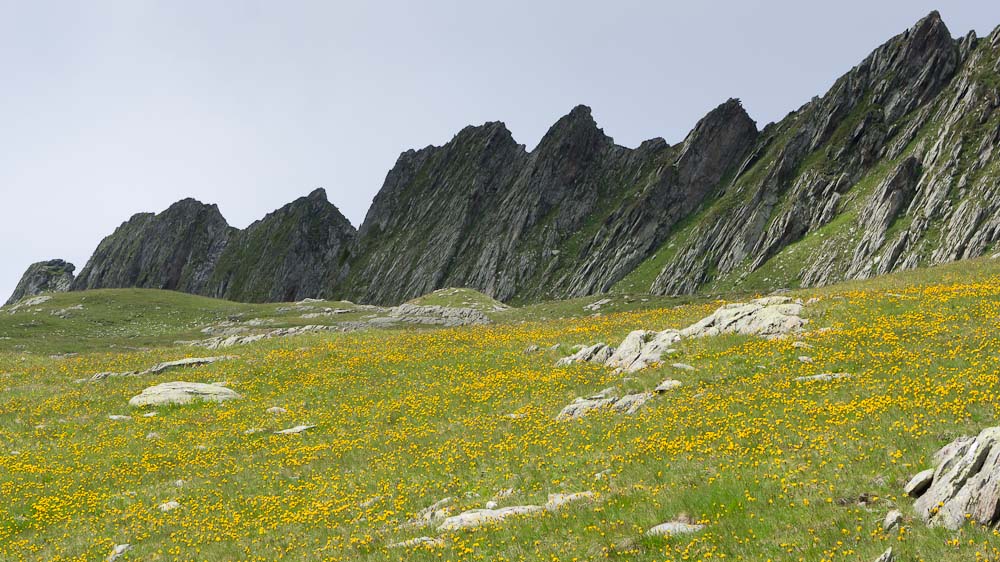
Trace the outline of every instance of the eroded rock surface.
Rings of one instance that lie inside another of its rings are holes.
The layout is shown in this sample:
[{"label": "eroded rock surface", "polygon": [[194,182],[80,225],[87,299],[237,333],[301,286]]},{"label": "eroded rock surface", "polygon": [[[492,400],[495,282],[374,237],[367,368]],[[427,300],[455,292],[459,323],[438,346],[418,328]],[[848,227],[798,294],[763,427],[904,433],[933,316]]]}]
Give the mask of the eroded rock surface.
[{"label": "eroded rock surface", "polygon": [[975,438],[965,437],[957,439],[939,451],[934,458],[936,465],[929,485],[921,494],[920,489],[925,487],[926,476],[907,488],[907,493],[918,496],[914,504],[914,510],[927,524],[944,526],[950,529],[958,529],[970,521],[983,525],[996,526],[1000,521],[1000,427],[986,428]]},{"label": "eroded rock surface", "polygon": [[189,404],[196,401],[219,402],[241,398],[241,395],[226,387],[210,384],[191,382],[176,381],[161,384],[146,388],[138,395],[129,400],[129,404],[134,407],[167,405],[172,404]]}]

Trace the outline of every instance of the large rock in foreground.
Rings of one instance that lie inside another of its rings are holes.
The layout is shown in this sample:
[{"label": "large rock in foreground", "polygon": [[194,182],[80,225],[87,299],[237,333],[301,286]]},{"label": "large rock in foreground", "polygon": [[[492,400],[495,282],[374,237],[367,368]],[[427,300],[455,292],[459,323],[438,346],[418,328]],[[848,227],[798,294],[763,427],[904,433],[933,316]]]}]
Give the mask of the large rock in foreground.
[{"label": "large rock in foreground", "polygon": [[803,306],[787,297],[767,297],[744,303],[730,303],[716,310],[713,314],[679,332],[684,337],[699,337],[729,334],[756,335],[766,337],[774,337],[801,329],[808,321],[799,316]]},{"label": "large rock in foreground", "polygon": [[[983,525],[996,526],[1000,520],[1000,426],[984,429],[977,437],[962,437],[949,444],[936,453],[934,459],[937,464],[929,487],[919,496],[914,505],[915,512],[928,524],[941,525],[953,530],[960,528],[969,520]],[[915,487],[914,494],[918,493],[919,487]]]},{"label": "large rock in foreground", "polygon": [[241,395],[226,387],[212,384],[176,381],[164,383],[147,388],[129,401],[129,405],[134,407],[167,405],[172,404],[188,404],[197,400],[212,402],[221,402],[241,398]]},{"label": "large rock in foreground", "polygon": [[73,282],[75,266],[73,264],[60,259],[54,259],[31,264],[26,270],[17,286],[5,305],[11,305],[25,298],[48,292],[64,292],[69,290]]}]

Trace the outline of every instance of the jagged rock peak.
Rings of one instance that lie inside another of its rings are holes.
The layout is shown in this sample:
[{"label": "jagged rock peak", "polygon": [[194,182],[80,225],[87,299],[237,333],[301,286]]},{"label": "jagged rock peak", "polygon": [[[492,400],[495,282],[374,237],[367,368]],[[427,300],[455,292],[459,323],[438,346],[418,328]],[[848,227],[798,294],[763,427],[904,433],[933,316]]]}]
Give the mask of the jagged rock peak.
[{"label": "jagged rock peak", "polygon": [[559,119],[553,124],[542,138],[534,152],[541,153],[568,148],[577,148],[589,145],[596,147],[613,144],[613,139],[607,136],[598,126],[592,115],[591,108],[585,105],[577,105],[570,112]]},{"label": "jagged rock peak", "polygon": [[11,305],[24,298],[48,292],[64,292],[69,290],[74,279],[73,273],[75,269],[75,265],[60,259],[54,259],[31,264],[26,270],[17,286],[5,305]]},{"label": "jagged rock peak", "polygon": [[[738,99],[732,97],[712,110],[701,119],[685,139],[681,153],[678,158],[678,167],[684,175],[682,182],[696,177],[704,172],[703,168],[707,164],[715,165],[725,160],[719,150],[731,150],[746,151],[757,137],[758,132],[755,121],[749,116]],[[711,181],[717,181],[722,178],[715,173]]]}]

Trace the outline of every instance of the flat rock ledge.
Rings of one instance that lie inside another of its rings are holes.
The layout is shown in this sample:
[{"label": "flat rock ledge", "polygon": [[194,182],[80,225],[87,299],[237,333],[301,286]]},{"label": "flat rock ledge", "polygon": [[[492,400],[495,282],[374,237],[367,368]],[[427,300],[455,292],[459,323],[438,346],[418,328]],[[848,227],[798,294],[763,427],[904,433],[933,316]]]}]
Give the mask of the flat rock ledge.
[{"label": "flat rock ledge", "polygon": [[[562,366],[585,362],[603,364],[613,368],[618,372],[630,373],[661,363],[663,355],[673,352],[673,345],[685,338],[694,338],[728,334],[752,335],[771,338],[779,337],[802,329],[809,321],[800,317],[803,304],[788,297],[773,296],[742,303],[728,304],[718,309],[711,315],[681,330],[668,329],[660,332],[644,330],[630,332],[617,348],[601,343],[593,344],[557,361],[556,366]],[[687,370],[689,366],[677,364],[679,368]]]},{"label": "flat rock ledge", "polygon": [[159,363],[143,371],[115,372],[103,372],[95,374],[89,378],[89,382],[96,382],[111,377],[142,376],[152,374],[159,374],[171,370],[179,368],[200,366],[213,363],[224,360],[235,359],[235,356],[216,356],[214,357],[208,357],[186,358],[178,360]]},{"label": "flat rock ledge", "polygon": [[983,429],[976,437],[961,437],[942,448],[934,456],[935,468],[923,471],[915,476],[905,487],[906,494],[917,498],[914,504],[914,510],[927,525],[940,525],[952,530],[957,530],[970,521],[985,526],[996,527],[1000,521],[1000,426]]},{"label": "flat rock ledge", "polygon": [[217,385],[201,383],[176,381],[161,384],[146,388],[138,395],[130,399],[129,405],[134,407],[167,405],[172,404],[189,404],[195,401],[220,402],[241,398],[241,395],[226,387]]},{"label": "flat rock ledge", "polygon": [[667,537],[685,534],[692,534],[702,530],[706,527],[701,524],[696,524],[679,521],[670,521],[654,526],[646,532],[646,536],[651,536]]},{"label": "flat rock ledge", "polygon": [[485,525],[500,522],[510,517],[531,515],[546,512],[554,512],[571,503],[593,500],[596,496],[592,491],[562,494],[550,494],[545,506],[533,505],[523,505],[489,509],[474,509],[465,511],[457,515],[446,518],[438,527],[438,532],[444,532],[478,528]]}]

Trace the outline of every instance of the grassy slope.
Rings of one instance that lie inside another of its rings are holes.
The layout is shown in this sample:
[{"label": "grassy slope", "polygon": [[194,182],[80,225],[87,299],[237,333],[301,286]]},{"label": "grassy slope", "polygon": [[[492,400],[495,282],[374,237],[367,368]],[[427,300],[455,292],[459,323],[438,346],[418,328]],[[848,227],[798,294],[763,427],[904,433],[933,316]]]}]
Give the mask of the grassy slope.
[{"label": "grassy slope", "polygon": [[[631,560],[872,560],[890,544],[909,561],[1000,559],[995,535],[972,527],[956,532],[927,528],[914,519],[900,488],[909,475],[927,466],[934,451],[953,437],[997,424],[997,317],[1000,312],[1000,262],[978,260],[797,293],[822,299],[806,308],[813,326],[832,329],[804,336],[814,349],[794,349],[789,341],[725,337],[682,342],[675,359],[697,367],[692,373],[652,368],[627,381],[596,366],[553,367],[556,352],[523,354],[525,346],[619,341],[630,329],[680,327],[705,315],[718,303],[615,297],[597,317],[579,300],[499,313],[502,324],[465,329],[383,331],[303,336],[232,349],[238,359],[182,372],[82,385],[71,382],[92,372],[130,368],[191,354],[191,348],[163,347],[141,352],[94,352],[57,360],[44,357],[48,344],[16,350],[0,339],[0,486],[6,505],[0,512],[0,560],[95,560],[106,556],[113,543],[131,542],[130,560],[520,560],[624,559]],[[479,507],[503,487],[519,490],[503,504],[542,503],[548,493],[596,490],[601,500],[538,517],[511,520],[488,530],[447,534],[442,548],[385,549],[389,542],[434,533],[433,529],[398,530],[397,523],[444,496],[457,496],[456,509]],[[175,297],[157,292],[104,291],[65,296],[118,302],[115,338],[125,325],[153,334],[147,344],[171,340],[159,334],[195,329],[199,323],[254,306],[198,299],[155,322],[127,324],[150,299]],[[616,384],[626,389],[647,388],[670,375],[685,385],[632,417],[598,413],[578,422],[554,422],[553,417],[571,398]],[[179,379],[208,382],[225,379],[246,398],[226,404],[166,408],[150,419],[128,411],[127,399],[149,384]],[[642,531],[683,512],[709,525],[703,533],[669,539],[641,539]],[[907,515],[903,532],[888,537],[879,530],[882,516],[896,505]],[[850,371],[856,378],[829,383],[797,384],[793,377],[825,371]],[[269,430],[313,422],[318,427],[299,436],[274,436]],[[164,500],[178,500],[183,507],[165,514],[155,509]],[[133,421],[111,422],[107,414],[133,413]],[[868,506],[856,504],[861,493],[878,497]],[[265,408],[282,405],[289,413],[271,416]],[[812,365],[794,359],[803,352],[815,358]],[[612,553],[629,542],[631,553]]]}]

